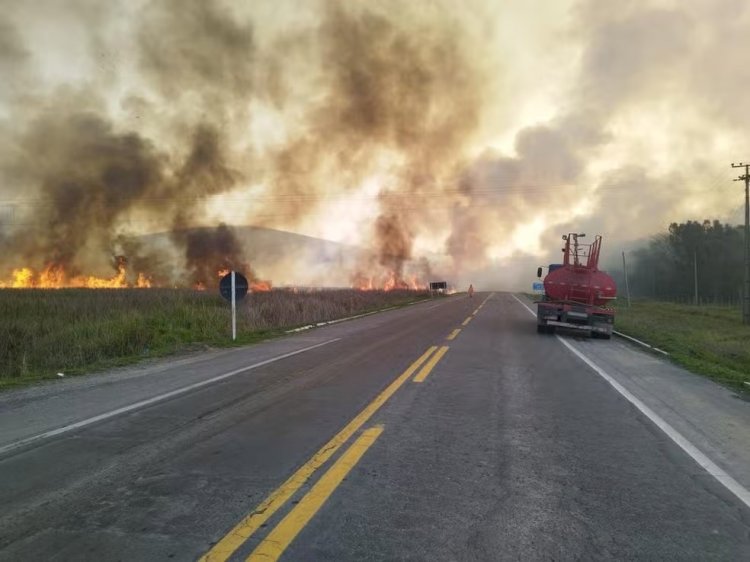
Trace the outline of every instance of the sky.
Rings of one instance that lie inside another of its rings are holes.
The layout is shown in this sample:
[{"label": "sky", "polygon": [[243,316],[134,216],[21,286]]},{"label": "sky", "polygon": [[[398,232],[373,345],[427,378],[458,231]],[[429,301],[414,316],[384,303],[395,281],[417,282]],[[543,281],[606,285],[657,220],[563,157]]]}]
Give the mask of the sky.
[{"label": "sky", "polygon": [[[744,196],[730,163],[750,159],[747,92],[750,85],[750,4],[743,0],[624,0],[616,3],[591,0],[424,1],[284,0],[243,2],[156,0],[117,2],[42,0],[34,3],[0,0],[0,278],[21,265],[42,268],[54,264],[76,274],[106,271],[115,255],[126,255],[134,267],[154,276],[165,253],[138,240],[140,234],[169,231],[177,266],[201,282],[217,268],[242,266],[278,283],[347,284],[364,276],[377,280],[443,276],[455,283],[512,289],[525,288],[538,264],[555,260],[561,234],[572,231],[603,235],[605,258],[666,229],[670,222],[711,219],[740,223]],[[231,226],[262,225],[362,248],[357,262],[324,274],[305,263],[249,264]],[[228,225],[209,237],[191,235],[190,228]]]}]

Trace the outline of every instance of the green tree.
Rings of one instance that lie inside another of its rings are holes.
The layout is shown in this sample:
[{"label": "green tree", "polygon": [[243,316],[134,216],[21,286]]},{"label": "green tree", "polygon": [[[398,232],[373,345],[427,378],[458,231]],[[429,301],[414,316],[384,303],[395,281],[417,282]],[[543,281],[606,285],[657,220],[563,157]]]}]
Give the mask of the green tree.
[{"label": "green tree", "polygon": [[654,298],[688,300],[694,296],[694,268],[697,261],[698,273],[698,296],[702,301],[723,302],[735,302],[739,297],[742,284],[743,232],[741,227],[723,224],[719,221],[704,220],[670,224],[667,232],[653,237],[647,246],[635,251],[632,278],[632,289],[634,294]]}]

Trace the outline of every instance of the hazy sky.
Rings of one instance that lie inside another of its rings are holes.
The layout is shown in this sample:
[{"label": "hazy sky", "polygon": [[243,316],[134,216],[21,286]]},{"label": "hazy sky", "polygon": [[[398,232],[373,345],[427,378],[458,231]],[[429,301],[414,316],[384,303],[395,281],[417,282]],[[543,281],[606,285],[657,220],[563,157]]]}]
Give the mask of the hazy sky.
[{"label": "hazy sky", "polygon": [[[506,271],[509,286],[524,276],[512,264],[543,259],[567,230],[603,233],[610,250],[665,229],[671,221],[711,218],[740,222],[743,196],[730,162],[750,159],[749,95],[750,5],[746,0],[592,0],[422,1],[408,2],[283,0],[243,2],[161,0],[129,2],[0,0],[0,204],[26,242],[16,237],[2,264],[8,268],[33,255],[41,261],[67,260],[84,268],[124,235],[198,225],[257,224],[372,248],[372,267],[400,269],[405,261],[442,254],[441,266],[460,280]],[[51,222],[62,245],[45,238]],[[90,232],[104,242],[92,245]]]}]

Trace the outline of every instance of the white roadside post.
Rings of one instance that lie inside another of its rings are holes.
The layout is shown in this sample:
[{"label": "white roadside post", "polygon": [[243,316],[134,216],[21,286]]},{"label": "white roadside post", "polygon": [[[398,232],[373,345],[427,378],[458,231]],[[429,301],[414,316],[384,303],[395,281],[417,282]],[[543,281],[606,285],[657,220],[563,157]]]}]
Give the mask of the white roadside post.
[{"label": "white roadside post", "polygon": [[219,285],[219,291],[222,297],[231,304],[231,318],[232,340],[235,341],[237,333],[236,323],[237,309],[237,301],[241,300],[246,296],[249,286],[247,279],[240,273],[233,270],[222,276]]},{"label": "white roadside post", "polygon": [[232,340],[235,341],[236,339],[236,283],[235,272],[233,269],[231,272],[231,298],[232,320]]}]

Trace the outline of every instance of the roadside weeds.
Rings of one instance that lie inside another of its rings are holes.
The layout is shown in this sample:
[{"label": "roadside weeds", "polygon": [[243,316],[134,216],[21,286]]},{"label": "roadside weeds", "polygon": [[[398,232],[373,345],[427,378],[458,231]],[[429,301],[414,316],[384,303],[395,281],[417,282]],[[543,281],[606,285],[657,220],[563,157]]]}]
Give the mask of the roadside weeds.
[{"label": "roadside weeds", "polygon": [[82,289],[42,290],[19,290],[7,289],[0,293],[0,389],[23,386],[45,380],[66,378],[186,352],[242,346],[286,335],[288,331],[302,326],[322,324],[358,315],[377,312],[429,299],[427,291],[372,291],[338,290],[303,291],[278,290],[250,295],[238,305],[238,338],[231,342],[229,306],[216,294],[191,290],[145,289],[92,290]]}]

